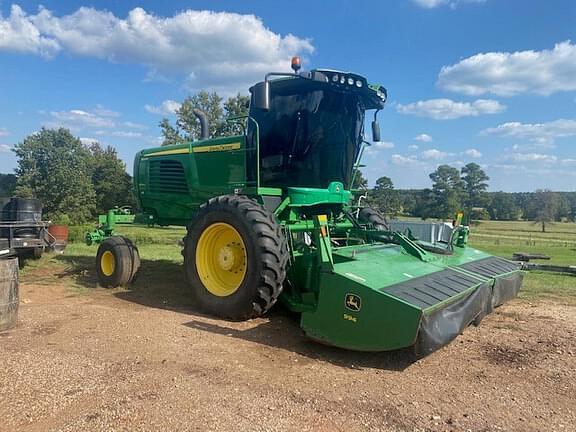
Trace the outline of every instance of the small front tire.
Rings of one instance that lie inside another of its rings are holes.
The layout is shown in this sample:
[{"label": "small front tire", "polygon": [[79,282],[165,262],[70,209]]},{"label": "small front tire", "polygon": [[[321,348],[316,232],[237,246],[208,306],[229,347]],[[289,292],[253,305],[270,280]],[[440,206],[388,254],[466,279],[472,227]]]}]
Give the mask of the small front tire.
[{"label": "small front tire", "polygon": [[138,249],[129,239],[119,236],[115,236],[104,240],[99,246],[96,259],[96,272],[99,285],[106,287],[116,287],[128,284],[133,281],[140,266],[140,259]]}]

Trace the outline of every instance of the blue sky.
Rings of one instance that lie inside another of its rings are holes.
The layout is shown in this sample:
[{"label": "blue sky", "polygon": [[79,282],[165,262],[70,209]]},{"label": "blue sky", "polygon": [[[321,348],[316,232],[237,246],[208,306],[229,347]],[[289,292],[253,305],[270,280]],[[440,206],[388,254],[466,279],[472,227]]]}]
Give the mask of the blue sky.
[{"label": "blue sky", "polygon": [[66,126],[81,138],[115,146],[131,172],[132,157],[140,148],[158,145],[158,122],[189,94],[205,88],[225,94],[247,93],[247,88],[269,70],[287,70],[291,55],[301,54],[305,68],[330,68],[354,71],[389,88],[389,106],[380,114],[383,142],[373,144],[365,158],[365,173],[371,183],[384,174],[392,178],[398,188],[417,188],[430,186],[428,174],[443,162],[459,167],[474,160],[491,176],[490,190],[525,191],[541,188],[576,190],[576,3],[572,0],[422,0],[290,2],[258,1],[247,2],[227,1],[94,1],[90,3],[77,1],[9,2],[0,0],[0,172],[11,172],[17,164],[10,147],[43,126]]}]

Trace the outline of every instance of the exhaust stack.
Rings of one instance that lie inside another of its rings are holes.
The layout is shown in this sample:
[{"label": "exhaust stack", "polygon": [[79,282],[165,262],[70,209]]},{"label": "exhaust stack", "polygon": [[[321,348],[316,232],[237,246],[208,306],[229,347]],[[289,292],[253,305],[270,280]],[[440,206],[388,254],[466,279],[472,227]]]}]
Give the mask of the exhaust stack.
[{"label": "exhaust stack", "polygon": [[194,114],[198,119],[200,123],[201,127],[200,139],[204,140],[209,138],[209,125],[207,116],[204,112],[196,108],[192,110]]}]

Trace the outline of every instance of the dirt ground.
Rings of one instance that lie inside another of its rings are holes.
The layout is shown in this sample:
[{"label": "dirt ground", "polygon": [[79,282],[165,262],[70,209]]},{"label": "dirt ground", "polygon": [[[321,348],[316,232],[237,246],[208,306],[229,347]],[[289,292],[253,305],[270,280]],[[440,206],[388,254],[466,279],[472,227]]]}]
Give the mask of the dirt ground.
[{"label": "dirt ground", "polygon": [[415,363],[407,353],[360,354],[321,346],[304,338],[294,318],[277,308],[270,317],[242,323],[229,323],[198,314],[191,305],[180,302],[181,287],[154,293],[93,288],[80,291],[63,283],[29,283],[43,278],[41,274],[27,276],[21,287],[20,322],[15,329],[0,334],[0,431],[188,431],[572,431],[576,431],[576,308],[553,303],[515,300],[485,319],[480,327],[471,327],[447,347]]}]

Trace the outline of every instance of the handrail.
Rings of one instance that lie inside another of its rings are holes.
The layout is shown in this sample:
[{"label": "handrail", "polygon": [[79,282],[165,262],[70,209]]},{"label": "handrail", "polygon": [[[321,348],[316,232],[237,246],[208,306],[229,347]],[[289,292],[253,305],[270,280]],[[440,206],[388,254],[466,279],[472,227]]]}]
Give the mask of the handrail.
[{"label": "handrail", "polygon": [[251,116],[247,116],[248,120],[253,122],[255,126],[256,134],[256,183],[257,191],[260,187],[260,153],[259,130],[259,125],[257,121],[252,117]]}]

